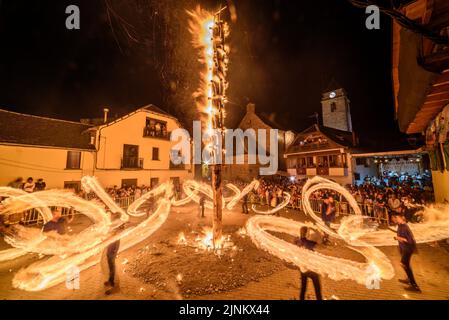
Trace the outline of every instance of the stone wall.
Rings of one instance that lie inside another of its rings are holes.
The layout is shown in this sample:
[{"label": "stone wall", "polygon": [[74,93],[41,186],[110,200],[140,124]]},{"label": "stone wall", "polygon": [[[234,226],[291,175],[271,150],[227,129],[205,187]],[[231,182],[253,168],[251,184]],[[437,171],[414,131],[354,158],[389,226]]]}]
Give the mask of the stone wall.
[{"label": "stone wall", "polygon": [[352,127],[350,113],[350,102],[346,95],[345,91],[343,89],[339,89],[334,91],[336,95],[334,98],[330,98],[331,92],[324,93],[321,101],[322,105],[323,126],[345,131],[352,132]]}]

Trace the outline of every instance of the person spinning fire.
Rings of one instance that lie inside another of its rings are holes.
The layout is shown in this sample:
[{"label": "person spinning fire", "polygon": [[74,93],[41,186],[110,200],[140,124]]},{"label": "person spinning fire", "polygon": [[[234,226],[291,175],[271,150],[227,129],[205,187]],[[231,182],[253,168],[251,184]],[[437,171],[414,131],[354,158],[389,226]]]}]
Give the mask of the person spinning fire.
[{"label": "person spinning fire", "polygon": [[[307,290],[307,282],[309,278],[312,280],[314,286],[316,298],[318,300],[322,300],[320,277],[318,273],[312,271],[308,271],[304,272],[300,270],[301,288],[299,298],[301,300],[305,300],[305,294]],[[306,249],[313,251],[317,243],[307,238],[308,230],[307,226],[303,226],[300,230],[300,237],[295,240],[295,244]]]}]

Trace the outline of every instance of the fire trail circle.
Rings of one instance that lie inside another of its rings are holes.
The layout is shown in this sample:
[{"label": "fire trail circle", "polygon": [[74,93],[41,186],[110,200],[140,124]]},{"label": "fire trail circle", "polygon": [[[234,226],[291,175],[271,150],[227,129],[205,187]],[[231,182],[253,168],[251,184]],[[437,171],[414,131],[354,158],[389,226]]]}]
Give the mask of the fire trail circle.
[{"label": "fire trail circle", "polygon": [[[82,177],[82,189],[94,192],[103,203],[96,200],[87,201],[65,190],[49,190],[26,194],[22,191],[6,187],[0,187],[0,197],[5,197],[0,214],[12,214],[36,208],[46,222],[50,217],[49,206],[70,207],[87,216],[93,221],[93,225],[75,235],[51,236],[44,234],[38,229],[19,226],[16,234],[5,239],[13,248],[0,251],[0,261],[12,260],[29,253],[35,253],[50,257],[38,261],[18,271],[13,277],[13,287],[28,291],[40,291],[64,282],[68,272],[76,265],[81,272],[100,262],[100,253],[111,243],[121,239],[120,251],[124,251],[148,238],[166,222],[172,206],[181,206],[191,201],[199,202],[198,194],[203,193],[211,198],[212,192],[210,185],[189,181],[184,182],[184,190],[188,190],[186,198],[175,201],[173,194],[173,185],[169,182],[163,184],[145,194],[125,211],[119,208],[100,185],[95,177]],[[322,224],[309,222],[304,223],[284,218],[270,216],[265,212],[261,212],[265,214],[252,216],[246,223],[246,232],[258,247],[284,260],[294,264],[302,270],[312,270],[336,280],[350,279],[366,285],[375,280],[390,279],[395,275],[389,259],[375,246],[387,246],[396,245],[390,231],[372,229],[364,227],[362,216],[357,214],[344,218],[332,235],[346,242],[347,246],[364,256],[367,262],[361,263],[307,251],[273,236],[268,231],[279,232],[297,236],[301,226],[306,225],[316,230],[326,232]],[[440,240],[449,238],[449,206],[426,207],[423,213],[424,222],[410,225],[418,243]],[[115,227],[104,207],[128,217],[121,217],[122,222],[131,216],[138,217],[143,214],[139,207],[150,197],[158,197],[157,208],[135,226],[129,227],[117,234],[113,232]],[[235,194],[222,199],[224,208],[231,210],[244,195],[259,187],[259,182],[255,180],[241,190],[231,183],[226,185]],[[345,191],[330,181],[317,177],[307,183],[303,192],[321,188]],[[352,195],[344,194],[349,201]],[[307,211],[310,216],[314,213]]]}]

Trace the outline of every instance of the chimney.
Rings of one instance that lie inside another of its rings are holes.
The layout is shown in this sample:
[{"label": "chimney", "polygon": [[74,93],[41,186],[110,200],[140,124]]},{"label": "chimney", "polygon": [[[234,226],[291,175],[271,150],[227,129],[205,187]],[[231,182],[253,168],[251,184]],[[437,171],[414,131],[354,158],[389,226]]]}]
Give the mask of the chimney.
[{"label": "chimney", "polygon": [[104,115],[104,123],[106,123],[108,119],[108,112],[111,111],[107,108],[105,108],[103,109]]},{"label": "chimney", "polygon": [[247,106],[247,113],[255,113],[255,107],[256,107],[254,103],[248,103]]}]

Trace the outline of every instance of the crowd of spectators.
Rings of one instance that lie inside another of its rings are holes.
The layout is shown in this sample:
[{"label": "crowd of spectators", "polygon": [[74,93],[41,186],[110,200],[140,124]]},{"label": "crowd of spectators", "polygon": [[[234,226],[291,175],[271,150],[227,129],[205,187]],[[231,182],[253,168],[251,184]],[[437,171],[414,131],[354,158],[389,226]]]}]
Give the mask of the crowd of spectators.
[{"label": "crowd of spectators", "polygon": [[[105,189],[112,199],[117,200],[125,198],[131,198],[138,199],[142,195],[150,191],[152,187],[144,185],[138,186],[128,186],[124,185],[120,187],[116,186]],[[45,181],[41,178],[37,179],[36,181],[31,177],[24,181],[24,180],[21,176],[8,184],[8,186],[14,188],[23,190],[29,192],[41,191],[46,189],[46,185]],[[94,196],[90,194],[86,194],[83,190],[74,190],[77,194],[77,195],[84,198],[89,198]],[[181,188],[179,184],[174,186],[174,194],[178,199],[181,193]]]},{"label": "crowd of spectators", "polygon": [[[423,205],[433,201],[431,186],[423,180],[418,180],[413,177],[405,175],[399,176],[386,172],[382,177],[378,178],[367,177],[362,184],[345,186],[354,197],[364,213],[375,217],[385,213],[391,214],[397,212],[401,212],[408,215],[409,220],[413,220],[414,213]],[[301,209],[301,192],[306,179],[294,179],[290,177],[273,176],[260,178],[260,187],[251,194],[252,202],[257,202],[271,207],[275,207],[284,200],[284,192],[288,192],[291,196],[289,206],[296,209]],[[120,187],[114,186],[105,190],[115,202],[124,199],[130,199],[131,203],[152,189],[150,186],[124,186]],[[31,176],[25,181],[21,177],[8,184],[8,186],[21,189],[27,192],[32,192],[46,189],[45,181],[40,177],[36,182]],[[331,196],[338,204],[348,202],[340,194],[331,190],[325,190],[321,189],[312,194],[310,199],[320,201]],[[175,198],[180,198],[182,193],[180,185],[175,185]],[[232,182],[242,189],[247,183],[234,181]],[[90,197],[81,190],[78,195],[85,198]]]},{"label": "crowd of spectators", "polygon": [[[419,220],[419,216],[416,214],[423,205],[433,201],[433,193],[431,187],[428,186],[411,179],[397,179],[393,176],[391,180],[379,179],[374,184],[372,179],[365,180],[361,185],[345,185],[346,189],[352,194],[365,214],[387,220],[395,213],[404,213],[409,220]],[[283,201],[284,197],[283,193],[288,192],[291,196],[289,206],[296,209],[301,208],[301,192],[306,179],[301,180],[277,176],[279,177],[262,177],[260,180],[260,186],[258,190],[253,193],[253,201],[269,206],[274,207]],[[322,189],[313,193],[309,199],[316,200],[320,203],[331,195],[338,204],[341,204],[340,210],[349,212],[349,206],[346,205],[347,201],[341,194],[331,190]]]},{"label": "crowd of spectators", "polygon": [[29,177],[25,182],[22,177],[18,177],[18,178],[8,184],[8,186],[14,188],[23,190],[30,193],[36,191],[40,191],[45,190],[46,186],[46,185],[45,181],[41,178],[40,178],[35,181],[34,181],[33,177]]}]

